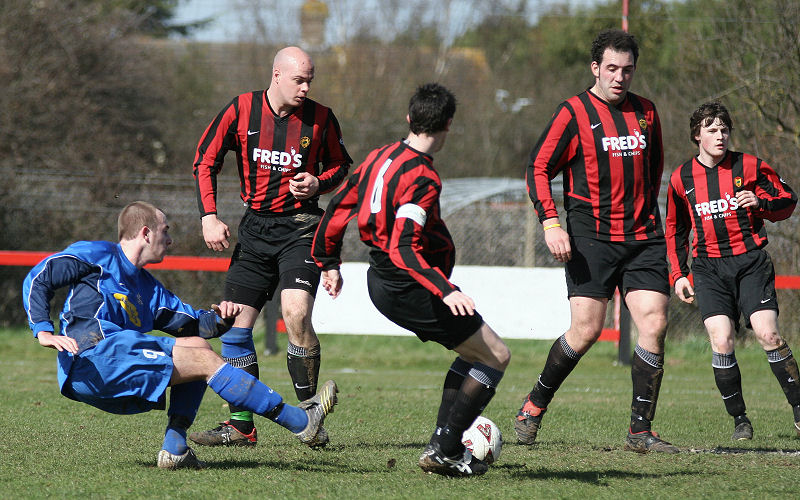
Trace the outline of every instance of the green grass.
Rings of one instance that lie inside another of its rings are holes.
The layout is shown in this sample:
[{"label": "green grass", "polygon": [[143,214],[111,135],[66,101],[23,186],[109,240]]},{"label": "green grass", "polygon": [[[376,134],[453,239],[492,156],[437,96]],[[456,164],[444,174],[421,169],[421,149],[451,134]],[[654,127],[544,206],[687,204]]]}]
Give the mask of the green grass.
[{"label": "green grass", "polygon": [[[414,338],[322,335],[323,357],[322,377],[335,379],[340,387],[340,405],[326,422],[332,441],[325,451],[314,452],[299,444],[287,431],[258,416],[259,444],[254,449],[196,448],[209,467],[201,471],[161,471],[154,466],[166,418],[164,411],[130,416],[112,416],[58,395],[54,351],[40,347],[26,330],[0,330],[0,417],[7,427],[0,442],[0,498],[496,498],[796,498],[800,481],[800,442],[793,435],[791,411],[758,346],[740,347],[737,352],[756,438],[743,444],[731,442],[732,422],[725,412],[712,378],[709,347],[704,339],[668,345],[667,366],[654,428],[686,452],[676,455],[639,455],[622,450],[629,414],[631,386],[629,368],[615,365],[614,345],[601,342],[588,353],[561,388],[546,417],[536,447],[516,445],[511,420],[542,367],[551,341],[509,341],[513,359],[495,398],[483,414],[498,424],[507,440],[499,460],[483,478],[453,479],[423,474],[415,463],[432,429],[444,374],[453,356],[438,345],[421,343]],[[294,400],[283,356],[261,356],[261,379],[290,400]],[[209,390],[193,429],[209,428],[227,415],[221,399]],[[728,454],[710,453],[714,449],[736,451]]]}]

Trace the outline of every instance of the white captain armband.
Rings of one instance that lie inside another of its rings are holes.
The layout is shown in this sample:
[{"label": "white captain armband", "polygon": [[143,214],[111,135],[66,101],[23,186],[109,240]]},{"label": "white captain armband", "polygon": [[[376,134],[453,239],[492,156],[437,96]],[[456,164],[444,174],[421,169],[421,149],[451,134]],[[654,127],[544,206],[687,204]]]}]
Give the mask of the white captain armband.
[{"label": "white captain armband", "polygon": [[427,219],[427,215],[424,209],[417,205],[408,203],[401,206],[397,211],[396,218],[408,218],[414,221],[419,225],[424,227]]}]

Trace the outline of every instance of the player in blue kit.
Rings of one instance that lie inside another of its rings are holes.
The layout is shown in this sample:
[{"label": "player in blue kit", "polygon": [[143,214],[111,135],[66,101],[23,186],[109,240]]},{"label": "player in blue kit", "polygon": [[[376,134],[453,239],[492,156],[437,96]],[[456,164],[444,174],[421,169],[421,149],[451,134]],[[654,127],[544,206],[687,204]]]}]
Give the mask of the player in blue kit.
[{"label": "player in blue kit", "polygon": [[[28,274],[23,285],[23,301],[31,329],[41,345],[58,350],[58,383],[64,396],[114,414],[133,414],[166,407],[166,388],[170,387],[167,427],[162,448],[158,455],[158,467],[168,469],[204,467],[186,443],[186,432],[196,415],[207,385],[229,403],[266,417],[291,431],[305,444],[313,443],[324,419],[337,402],[337,387],[333,381],[326,382],[317,394],[295,406],[285,404],[281,396],[249,374],[224,362],[211,348],[207,340],[225,333],[241,310],[240,305],[225,300],[208,311],[195,309],[183,302],[144,269],[145,265],[162,261],[172,241],[165,214],[150,203],[138,201],[125,206],[118,217],[119,243],[100,241],[80,241],[38,263]],[[56,335],[50,316],[50,303],[56,289],[70,287],[60,317],[61,331]],[[146,334],[154,330],[160,330],[174,337],[162,337]]]}]

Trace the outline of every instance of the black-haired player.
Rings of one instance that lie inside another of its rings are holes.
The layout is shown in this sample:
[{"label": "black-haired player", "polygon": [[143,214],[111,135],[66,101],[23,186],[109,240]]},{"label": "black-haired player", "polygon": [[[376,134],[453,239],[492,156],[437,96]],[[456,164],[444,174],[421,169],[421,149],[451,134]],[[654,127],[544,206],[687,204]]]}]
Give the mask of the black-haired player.
[{"label": "black-haired player", "polygon": [[510,353],[506,345],[477,312],[473,301],[449,281],[455,258],[454,244],[440,215],[439,198],[442,186],[431,155],[440,150],[444,144],[456,107],[455,97],[439,84],[427,84],[418,88],[410,101],[407,119],[410,131],[406,139],[386,145],[371,152],[331,201],[315,235],[312,254],[322,268],[322,285],[334,299],[340,293],[343,281],[339,272],[341,243],[348,222],[356,217],[361,240],[370,247],[370,266],[367,274],[369,295],[376,308],[391,321],[413,332],[423,341],[434,341],[459,354],[446,375],[435,430],[418,463],[424,471],[447,475],[466,476],[483,474],[488,468],[486,463],[473,457],[461,442],[461,436],[491,399],[509,361]]},{"label": "black-haired player", "polygon": [[[638,59],[638,45],[632,36],[621,30],[606,30],[593,41],[591,69],[595,80],[593,87],[561,103],[531,154],[527,170],[528,191],[543,227],[546,242],[555,259],[565,263],[571,318],[570,328],[552,346],[544,368],[515,418],[515,429],[520,443],[534,444],[545,412],[559,387],[601,334],[608,301],[619,287],[639,333],[631,370],[633,389],[630,425],[625,448],[640,453],[655,451],[674,453],[680,450],[662,440],[651,429],[662,379],[669,290],[665,244],[657,200],[663,168],[663,157],[660,121],[653,102],[629,92]],[[560,172],[563,176],[566,228],[561,226],[549,183]]]}]

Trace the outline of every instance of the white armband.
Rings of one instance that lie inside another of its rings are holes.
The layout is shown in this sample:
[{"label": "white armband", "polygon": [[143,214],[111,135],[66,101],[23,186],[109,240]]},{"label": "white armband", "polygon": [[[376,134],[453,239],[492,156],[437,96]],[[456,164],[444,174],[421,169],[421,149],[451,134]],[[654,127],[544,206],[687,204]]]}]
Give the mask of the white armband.
[{"label": "white armband", "polygon": [[419,205],[408,203],[401,206],[397,211],[396,218],[408,218],[414,221],[419,225],[424,227],[427,219],[427,213]]}]

